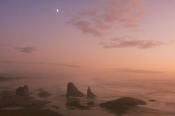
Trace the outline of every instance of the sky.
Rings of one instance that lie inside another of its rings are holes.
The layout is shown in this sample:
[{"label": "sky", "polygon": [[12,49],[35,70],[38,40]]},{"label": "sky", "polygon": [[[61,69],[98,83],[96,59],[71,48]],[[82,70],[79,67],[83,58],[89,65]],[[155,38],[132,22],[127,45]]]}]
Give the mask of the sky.
[{"label": "sky", "polygon": [[[57,72],[64,73],[81,73],[86,72],[86,74],[99,72],[104,73],[111,73],[131,75],[156,76],[172,77],[175,72],[175,43],[174,45],[175,35],[174,31],[175,25],[175,16],[174,12],[175,8],[175,0],[24,0],[0,0],[0,73],[53,73]],[[56,9],[60,9],[60,13],[56,13]]]}]

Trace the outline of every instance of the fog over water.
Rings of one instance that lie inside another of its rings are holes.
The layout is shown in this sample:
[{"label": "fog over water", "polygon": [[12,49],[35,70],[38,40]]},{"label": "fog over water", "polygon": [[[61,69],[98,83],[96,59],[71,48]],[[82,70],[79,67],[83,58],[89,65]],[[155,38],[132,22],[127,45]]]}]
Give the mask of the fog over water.
[{"label": "fog over water", "polygon": [[[105,101],[127,96],[133,97],[145,100],[148,104],[143,108],[150,108],[155,110],[160,113],[162,112],[166,112],[167,116],[173,116],[174,112],[175,104],[175,79],[163,79],[157,78],[153,79],[149,78],[117,78],[119,77],[111,78],[105,77],[99,78],[101,77],[92,77],[94,76],[88,77],[77,76],[73,77],[61,77],[61,75],[42,75],[38,75],[36,76],[32,75],[32,78],[28,77],[23,77],[18,79],[5,81],[0,82],[0,86],[1,90],[8,89],[16,89],[18,86],[26,84],[28,85],[32,94],[35,94],[36,90],[42,87],[45,91],[46,90],[52,94],[50,98],[46,98],[52,102],[51,104],[55,104],[55,105],[59,106],[59,111],[64,112],[62,113],[66,115],[79,116],[86,114],[86,116],[92,116],[99,115],[112,116],[114,115],[97,107],[96,107],[90,110],[70,110],[66,109],[65,105],[66,101],[65,95],[66,93],[66,86],[68,82],[73,82],[82,92],[86,94],[87,87],[90,86],[95,94],[97,95],[96,102],[96,103],[100,103]],[[155,102],[150,102],[151,99],[156,100]],[[152,116],[157,116],[157,114],[155,115]],[[81,98],[82,100],[85,98]],[[147,116],[146,113],[145,116]]]}]

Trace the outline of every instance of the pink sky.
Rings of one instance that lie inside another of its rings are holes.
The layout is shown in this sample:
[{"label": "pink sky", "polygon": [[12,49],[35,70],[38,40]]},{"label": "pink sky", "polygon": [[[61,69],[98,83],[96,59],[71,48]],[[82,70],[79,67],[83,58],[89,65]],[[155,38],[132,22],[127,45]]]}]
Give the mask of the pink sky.
[{"label": "pink sky", "polygon": [[[63,1],[38,0],[38,2],[31,0],[31,2],[25,2],[21,0],[17,2],[8,0],[0,2],[0,54],[0,72],[5,73],[18,72],[46,72],[53,73],[58,71],[61,72],[96,72],[98,71],[103,72],[108,71],[112,73],[117,73],[151,75],[157,76],[164,75],[170,77],[175,73],[175,48],[174,41],[175,35],[174,31],[175,25],[175,1],[173,0],[106,0],[102,1],[96,0],[90,0],[82,2],[81,0]],[[62,10],[61,14],[57,15],[56,12],[57,7]]]}]

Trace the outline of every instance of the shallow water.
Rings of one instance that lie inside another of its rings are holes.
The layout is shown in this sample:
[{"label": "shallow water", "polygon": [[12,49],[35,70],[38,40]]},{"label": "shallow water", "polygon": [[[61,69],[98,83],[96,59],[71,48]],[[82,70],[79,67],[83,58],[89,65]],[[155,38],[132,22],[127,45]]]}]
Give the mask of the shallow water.
[{"label": "shallow water", "polygon": [[[69,81],[74,82],[77,87],[84,93],[86,93],[86,90],[89,85],[97,96],[95,100],[96,104],[109,100],[115,99],[121,97],[127,96],[139,98],[144,100],[148,103],[146,106],[142,107],[141,111],[127,113],[126,116],[139,115],[139,114],[143,116],[174,116],[175,114],[175,110],[174,112],[175,106],[175,80],[171,79],[154,79],[128,78],[120,79],[114,78],[116,79],[102,78],[83,78],[77,77],[73,78],[73,77],[69,78],[53,77],[44,77],[40,78],[35,77],[37,78],[24,78],[22,79],[3,82],[1,82],[0,86],[1,90],[4,90],[4,88],[9,89],[14,89],[19,86],[25,84],[29,85],[32,94],[35,95],[35,93],[38,88],[42,88],[50,92],[52,96],[46,99],[52,102],[50,106],[54,105],[59,107],[59,109],[54,109],[53,107],[53,110],[57,110],[63,114],[67,116],[115,116],[115,115],[106,111],[105,110],[98,107],[93,107],[92,109],[88,110],[70,110],[65,107],[66,99],[64,95],[65,95],[66,91],[66,85]],[[155,102],[151,102],[148,100],[152,99],[156,100]],[[82,99],[82,101],[87,99],[85,98],[80,98]]]}]

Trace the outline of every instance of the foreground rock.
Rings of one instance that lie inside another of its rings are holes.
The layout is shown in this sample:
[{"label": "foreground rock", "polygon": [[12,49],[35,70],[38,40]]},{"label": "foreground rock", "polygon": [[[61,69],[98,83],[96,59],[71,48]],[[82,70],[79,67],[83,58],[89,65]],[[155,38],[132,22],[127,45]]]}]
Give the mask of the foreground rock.
[{"label": "foreground rock", "polygon": [[[50,102],[43,100],[37,100],[34,98],[30,96],[24,96],[16,95],[16,93],[12,91],[5,91],[0,93],[0,116],[60,116],[62,115],[58,113],[48,109],[44,109],[48,106],[46,105]],[[14,110],[11,110],[12,109]]]},{"label": "foreground rock", "polygon": [[3,95],[0,96],[0,109],[4,108],[13,107],[21,107],[25,109],[26,107],[27,109],[30,108],[28,109],[33,108],[38,109],[42,108],[47,104],[50,102],[42,100],[37,100],[30,96],[24,96],[14,95],[16,94],[9,91],[6,92],[3,92]]},{"label": "foreground rock", "polygon": [[87,97],[90,98],[95,98],[97,96],[91,91],[90,87],[88,87],[87,92]]},{"label": "foreground rock", "polygon": [[116,100],[105,102],[107,103],[101,103],[100,106],[107,109],[107,110],[116,114],[121,115],[125,113],[129,110],[136,107],[136,106],[140,105],[144,105],[147,103],[139,99],[128,97],[122,97],[124,98],[120,98]]},{"label": "foreground rock", "polygon": [[40,110],[42,109],[24,109],[22,110],[9,110],[11,111],[7,110],[4,110],[0,111],[0,115],[3,116],[61,116],[63,115],[56,113],[58,112],[54,112],[50,110],[46,109]]},{"label": "foreground rock", "polygon": [[27,85],[24,85],[24,87],[18,87],[16,90],[16,95],[23,96],[29,96],[29,89]]},{"label": "foreground rock", "polygon": [[73,83],[68,83],[67,86],[67,95],[66,93],[67,97],[71,96],[72,97],[82,97],[83,96],[83,92],[82,94]]}]

